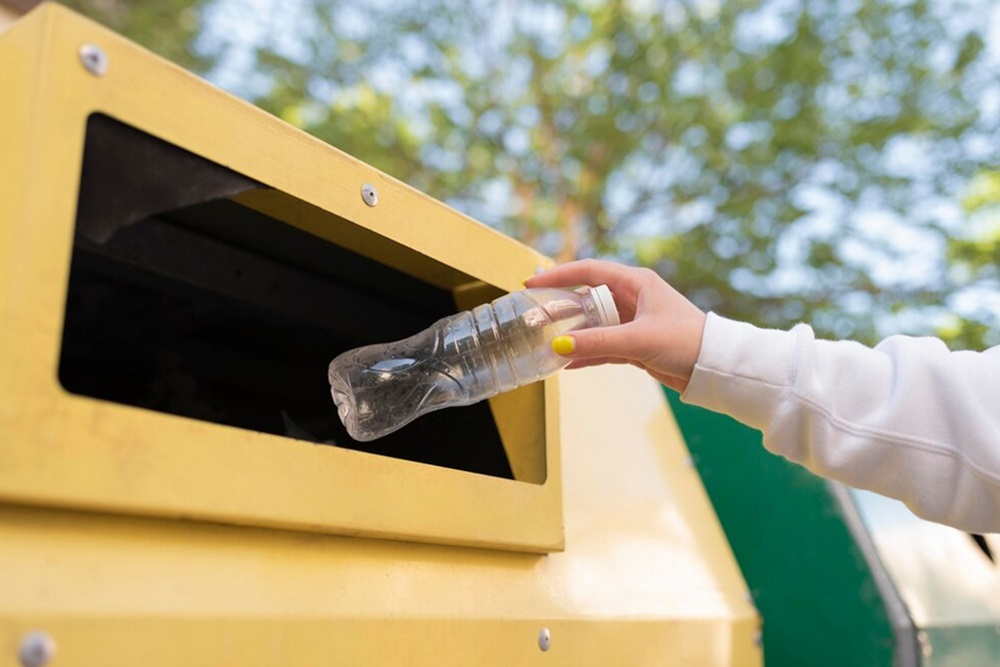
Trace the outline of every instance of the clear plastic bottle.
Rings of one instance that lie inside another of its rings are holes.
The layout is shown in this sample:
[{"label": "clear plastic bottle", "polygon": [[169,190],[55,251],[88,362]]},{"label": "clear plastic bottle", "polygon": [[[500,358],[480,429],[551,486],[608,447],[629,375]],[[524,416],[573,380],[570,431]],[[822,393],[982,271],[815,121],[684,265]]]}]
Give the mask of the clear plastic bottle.
[{"label": "clear plastic bottle", "polygon": [[532,288],[509,294],[487,304],[441,319],[426,330],[404,340],[352,349],[332,360],[328,374],[332,395],[340,417],[352,439],[367,442],[391,433],[426,413],[447,407],[468,405],[550,376],[570,362],[550,349],[553,337],[578,329],[619,324],[619,315],[609,288],[605,286],[572,289]]}]

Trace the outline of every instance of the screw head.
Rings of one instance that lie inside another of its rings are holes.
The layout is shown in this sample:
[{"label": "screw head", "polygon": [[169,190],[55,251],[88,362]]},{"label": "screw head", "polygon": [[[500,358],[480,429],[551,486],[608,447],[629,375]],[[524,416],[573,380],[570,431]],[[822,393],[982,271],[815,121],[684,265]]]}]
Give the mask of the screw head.
[{"label": "screw head", "polygon": [[543,627],[540,631],[538,637],[538,645],[542,652],[548,651],[551,646],[551,634],[549,629]]},{"label": "screw head", "polygon": [[99,46],[88,43],[81,46],[78,53],[81,62],[85,69],[93,75],[99,77],[104,76],[107,72],[109,64],[109,59],[103,50]]},{"label": "screw head", "polygon": [[377,205],[378,201],[378,195],[377,191],[373,185],[369,183],[365,183],[361,189],[362,198],[368,206],[373,207]]},{"label": "screw head", "polygon": [[43,667],[55,656],[56,644],[49,634],[43,631],[33,631],[24,636],[19,647],[19,656],[20,664],[24,667]]}]

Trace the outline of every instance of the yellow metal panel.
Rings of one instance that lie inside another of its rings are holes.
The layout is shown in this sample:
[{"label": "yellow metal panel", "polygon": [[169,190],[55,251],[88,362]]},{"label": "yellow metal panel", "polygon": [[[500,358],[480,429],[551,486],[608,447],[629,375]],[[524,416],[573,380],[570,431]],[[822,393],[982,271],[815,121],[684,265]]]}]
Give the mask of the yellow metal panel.
[{"label": "yellow metal panel", "polygon": [[[736,566],[657,385],[633,368],[603,368],[565,373],[520,395],[532,415],[544,400],[544,422],[528,423],[504,441],[544,434],[546,461],[517,465],[519,477],[545,483],[502,480],[224,427],[66,394],[55,379],[86,117],[100,111],[274,188],[274,193],[241,196],[241,202],[312,233],[344,243],[467,299],[476,280],[497,290],[512,289],[546,259],[405,186],[205,84],[58,6],[43,7],[0,38],[0,64],[14,101],[0,109],[0,258],[0,394],[0,644],[10,662],[26,632],[44,629],[58,645],[58,663],[79,665],[364,664],[760,665],[756,618]],[[95,78],[80,66],[76,52],[82,43],[98,43],[110,57],[109,73]],[[379,207],[365,207],[358,192],[365,181],[379,187]],[[542,627],[551,631],[552,648],[543,653],[536,640]],[[515,415],[514,403],[493,412]]]},{"label": "yellow metal panel", "polygon": [[[657,385],[633,368],[606,368],[564,373],[562,385],[567,550],[558,554],[538,555],[159,520],[0,506],[0,646],[14,647],[29,630],[48,632],[58,647],[58,664],[89,665],[339,664],[486,665],[760,665],[761,654],[753,639],[759,622],[695,472],[684,464],[686,453]],[[551,631],[552,649],[542,653],[536,640],[542,627]]]},{"label": "yellow metal panel", "polygon": [[[32,158],[27,142],[29,117],[27,105],[16,105],[6,104],[7,110],[0,119],[0,144],[8,159],[0,159],[0,266],[11,266],[14,258],[13,235],[14,226],[11,221],[22,218],[23,194],[27,186],[25,180],[31,166],[26,162]],[[1,83],[5,100],[21,99],[30,94],[30,57],[34,50],[32,46],[42,38],[26,30],[19,30],[0,39],[0,71],[3,77]],[[14,283],[0,281],[0,322],[11,322],[6,308],[12,299],[11,294],[18,288]],[[0,327],[0,349],[9,349],[8,327]],[[4,365],[0,363],[0,379],[5,374]],[[10,159],[14,155],[20,159]]]},{"label": "yellow metal panel", "polygon": [[[46,5],[29,15],[3,36],[5,71],[12,71],[12,104],[4,106],[1,122],[13,150],[4,153],[5,214],[2,229],[11,260],[0,268],[0,309],[15,326],[3,327],[1,392],[12,399],[1,403],[0,498],[29,503],[55,504],[338,533],[542,551],[562,548],[560,476],[548,474],[543,484],[510,481],[328,447],[166,415],[67,394],[55,381],[86,119],[93,112],[101,112],[274,188],[244,202],[321,237],[334,239],[429,282],[452,289],[475,279],[509,290],[546,260],[535,252],[203,82],[58,5]],[[548,410],[536,404],[528,419],[545,419],[546,468],[558,471],[558,431],[553,380],[545,388]],[[94,76],[81,66],[77,50],[89,42],[105,51],[110,65],[105,76]],[[379,206],[367,207],[360,194],[364,182],[379,187]]]}]

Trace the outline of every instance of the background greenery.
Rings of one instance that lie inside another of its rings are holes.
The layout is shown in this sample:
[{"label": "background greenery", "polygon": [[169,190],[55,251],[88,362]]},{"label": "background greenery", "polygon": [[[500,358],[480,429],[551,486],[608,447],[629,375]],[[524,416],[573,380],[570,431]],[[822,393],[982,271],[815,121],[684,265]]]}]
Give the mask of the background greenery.
[{"label": "background greenery", "polygon": [[1000,55],[989,39],[1000,34],[1000,12],[990,0],[489,0],[162,0],[70,0],[70,5],[307,131],[452,205],[560,259],[599,255],[653,267],[705,309],[779,328],[806,319],[823,335],[873,341],[895,332],[941,335],[955,348],[1000,344]]}]

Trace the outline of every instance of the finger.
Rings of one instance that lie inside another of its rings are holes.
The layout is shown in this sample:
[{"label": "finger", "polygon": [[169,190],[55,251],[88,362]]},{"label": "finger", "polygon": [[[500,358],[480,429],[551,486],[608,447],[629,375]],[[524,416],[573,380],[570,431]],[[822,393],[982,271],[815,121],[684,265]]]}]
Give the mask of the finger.
[{"label": "finger", "polygon": [[651,275],[655,276],[651,271],[622,265],[611,262],[587,259],[564,264],[532,277],[523,282],[527,288],[550,287],[573,287],[579,285],[587,285],[592,286],[607,285],[611,292],[622,322],[628,322],[634,319],[639,295]]},{"label": "finger", "polygon": [[584,284],[592,286],[607,284],[613,288],[614,284],[627,280],[629,268],[612,262],[588,259],[575,261],[560,265],[531,277],[524,281],[526,287],[561,287]]},{"label": "finger", "polygon": [[634,332],[631,326],[627,324],[617,326],[586,329],[580,330],[568,335],[558,336],[552,340],[551,347],[556,353],[576,360],[591,359],[612,358],[630,361],[634,356]]},{"label": "finger", "polygon": [[627,360],[613,357],[601,357],[597,358],[578,359],[571,362],[566,368],[570,370],[606,364],[627,364],[632,363]]}]

